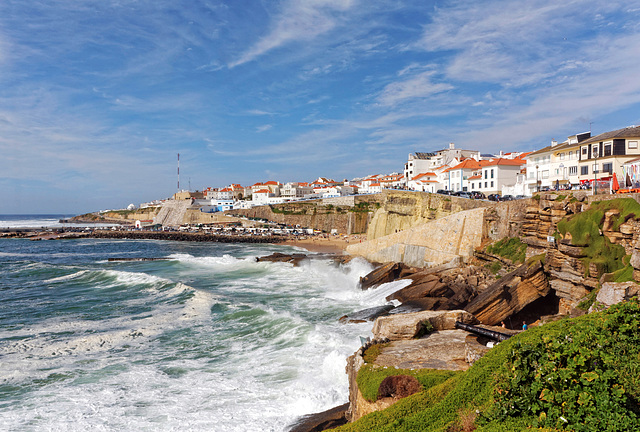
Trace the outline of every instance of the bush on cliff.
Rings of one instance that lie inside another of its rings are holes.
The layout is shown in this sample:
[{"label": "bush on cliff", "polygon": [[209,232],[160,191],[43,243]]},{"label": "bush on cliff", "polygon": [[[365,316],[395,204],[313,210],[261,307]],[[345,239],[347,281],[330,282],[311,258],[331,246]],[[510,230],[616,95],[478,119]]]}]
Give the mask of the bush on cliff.
[{"label": "bush on cliff", "polygon": [[461,417],[477,411],[476,430],[485,432],[534,430],[543,431],[570,430],[578,432],[587,431],[635,431],[640,421],[640,304],[635,300],[617,305],[605,311],[534,327],[498,345],[472,366],[467,372],[454,375],[442,383],[401,400],[386,410],[369,414],[356,422],[342,427],[336,431],[421,431],[446,432],[460,429]]},{"label": "bush on cliff", "polygon": [[624,198],[592,203],[589,209],[559,222],[557,226],[559,232],[564,236],[569,232],[572,244],[583,247],[583,253],[587,256],[583,259],[584,267],[588,273],[589,263],[595,263],[598,269],[598,275],[589,275],[593,277],[597,277],[604,273],[614,272],[621,269],[625,266],[622,259],[627,255],[622,245],[613,244],[601,232],[605,218],[605,212],[616,208],[620,213],[613,222],[611,229],[617,232],[621,224],[632,218],[636,219],[640,217],[640,204],[631,198]]},{"label": "bush on cliff", "polygon": [[521,241],[520,237],[513,237],[511,238],[506,238],[498,241],[490,245],[488,245],[486,249],[488,253],[500,256],[508,259],[515,263],[525,263],[527,245]]}]

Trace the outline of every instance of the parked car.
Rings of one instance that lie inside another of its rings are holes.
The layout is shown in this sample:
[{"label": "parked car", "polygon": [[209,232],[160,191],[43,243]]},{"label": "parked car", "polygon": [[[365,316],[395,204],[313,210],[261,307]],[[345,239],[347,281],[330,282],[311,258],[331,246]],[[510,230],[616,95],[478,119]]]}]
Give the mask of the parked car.
[{"label": "parked car", "polygon": [[447,190],[441,190],[443,189],[439,190],[435,193],[440,194],[447,195],[451,195],[451,191]]},{"label": "parked car", "polygon": [[512,195],[505,195],[499,200],[504,201],[511,201],[515,199]]},{"label": "parked car", "polygon": [[497,201],[495,202],[501,201],[501,198],[499,194],[491,194],[487,196],[487,200],[488,199],[492,201]]},{"label": "parked car", "polygon": [[470,193],[465,191],[458,191],[453,194],[454,195],[462,198],[466,198],[471,199],[472,197]]},{"label": "parked car", "polygon": [[472,198],[475,199],[486,199],[486,195],[481,192],[477,191],[472,191],[471,194]]}]

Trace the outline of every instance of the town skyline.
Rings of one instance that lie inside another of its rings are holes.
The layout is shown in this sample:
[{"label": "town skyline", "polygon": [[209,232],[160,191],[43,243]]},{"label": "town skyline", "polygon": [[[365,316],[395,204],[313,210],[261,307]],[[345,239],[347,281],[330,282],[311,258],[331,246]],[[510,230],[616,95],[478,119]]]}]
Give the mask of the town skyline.
[{"label": "town skyline", "polygon": [[640,1],[577,1],[561,4],[545,0],[523,3],[492,0],[478,4],[466,1],[422,2],[415,0],[388,0],[371,4],[356,0],[330,0],[262,2],[236,1],[63,1],[54,3],[6,0],[0,8],[0,214],[79,213],[105,208],[116,208],[172,195],[176,190],[176,155],[180,153],[181,183],[197,188],[238,183],[248,185],[263,181],[308,181],[323,176],[339,180],[400,171],[409,153],[440,150],[452,142],[458,147],[488,153],[533,151],[577,133],[591,131],[593,135],[640,123],[640,55]]}]

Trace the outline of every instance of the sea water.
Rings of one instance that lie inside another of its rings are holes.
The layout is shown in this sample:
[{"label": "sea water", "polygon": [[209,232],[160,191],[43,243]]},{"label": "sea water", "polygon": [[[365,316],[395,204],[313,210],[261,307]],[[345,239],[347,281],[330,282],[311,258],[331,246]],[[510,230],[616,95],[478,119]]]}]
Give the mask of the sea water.
[{"label": "sea water", "polygon": [[[372,269],[369,263],[356,259],[341,267],[325,259],[311,260],[297,267],[287,263],[256,262],[255,257],[278,252],[294,252],[289,246],[88,239],[39,241],[0,239],[0,431],[167,430],[240,431],[283,431],[302,415],[326,410],[348,401],[348,385],[345,373],[346,358],[360,346],[359,336],[370,336],[371,323],[341,325],[337,318],[357,310],[385,303],[384,297],[399,288],[392,283],[365,292],[357,288],[358,279]],[[109,261],[109,258],[163,258],[155,261]]]}]

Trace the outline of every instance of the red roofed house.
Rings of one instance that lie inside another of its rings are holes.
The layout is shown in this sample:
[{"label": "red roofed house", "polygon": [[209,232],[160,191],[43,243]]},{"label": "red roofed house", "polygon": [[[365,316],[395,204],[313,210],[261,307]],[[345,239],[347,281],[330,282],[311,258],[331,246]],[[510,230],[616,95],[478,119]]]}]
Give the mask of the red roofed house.
[{"label": "red roofed house", "polygon": [[488,161],[483,161],[481,169],[481,177],[478,181],[476,190],[486,194],[500,194],[504,186],[511,186],[515,184],[522,168],[526,166],[526,161],[519,158],[512,159],[498,158]]},{"label": "red roofed house", "polygon": [[468,158],[456,165],[445,170],[448,175],[448,185],[445,185],[446,189],[454,192],[459,191],[470,191],[471,189],[468,181],[469,177],[476,175],[480,172],[481,162],[471,158]]},{"label": "red roofed house", "polygon": [[435,193],[439,187],[439,183],[437,179],[437,174],[433,172],[429,172],[425,173],[419,174],[408,180],[407,187],[412,190]]}]

